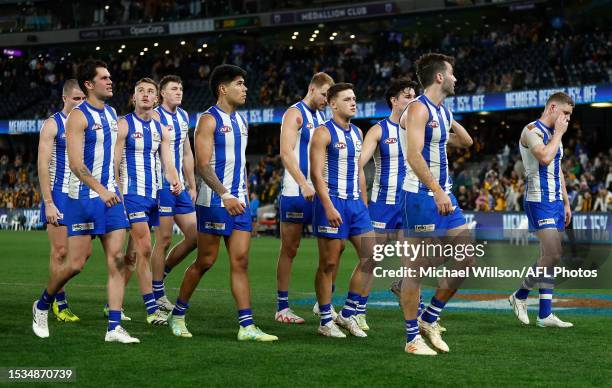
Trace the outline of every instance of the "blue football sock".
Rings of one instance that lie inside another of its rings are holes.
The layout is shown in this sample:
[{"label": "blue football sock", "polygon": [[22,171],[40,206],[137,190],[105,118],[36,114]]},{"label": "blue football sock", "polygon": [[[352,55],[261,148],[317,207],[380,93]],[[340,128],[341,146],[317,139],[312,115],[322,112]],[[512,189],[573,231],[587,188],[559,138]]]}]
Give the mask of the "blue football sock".
[{"label": "blue football sock", "polygon": [[359,294],[355,293],[349,291],[343,308],[341,311],[341,313],[344,318],[348,318],[355,314],[357,308],[357,304],[358,304],[361,297]]},{"label": "blue football sock", "polygon": [[145,294],[142,296],[146,308],[147,314],[148,315],[150,315],[154,313],[158,310],[158,307],[155,301],[155,298],[153,293],[148,293],[150,294]]},{"label": "blue football sock", "polygon": [[165,266],[164,269],[163,277],[162,282],[165,281],[166,278],[171,271],[173,269],[167,266]]},{"label": "blue football sock", "polygon": [[172,315],[175,316],[184,316],[186,311],[189,306],[188,302],[181,301],[181,300],[177,298],[174,309],[173,308]]},{"label": "blue football sock", "polygon": [[421,315],[421,319],[426,322],[431,323],[435,322],[439,317],[446,303],[435,298],[435,295],[431,300],[430,304]]},{"label": "blue football sock", "polygon": [[527,299],[528,296],[530,292],[530,290],[525,288],[519,288],[515,293],[515,297],[518,299],[523,300]]},{"label": "blue football sock", "polygon": [[152,284],[153,290],[153,292],[155,299],[159,299],[165,296],[165,291],[164,282],[162,281],[157,281],[153,280]]},{"label": "blue football sock", "polygon": [[423,297],[421,293],[419,296],[419,304],[417,313],[417,317],[420,317],[424,311],[425,310],[425,306],[423,301]]},{"label": "blue football sock", "polygon": [[277,293],[277,311],[281,311],[289,307],[288,296],[288,291],[282,291],[278,290]]},{"label": "blue football sock", "polygon": [[356,315],[365,314],[366,314],[367,301],[369,297],[368,295],[364,296],[360,296],[360,299],[356,309]]},{"label": "blue football sock", "polygon": [[108,319],[108,326],[107,330],[110,331],[114,330],[120,323],[121,319],[121,311],[119,310],[109,310]]},{"label": "blue football sock", "polygon": [[49,294],[45,288],[42,294],[37,303],[37,308],[40,310],[49,310],[50,306],[53,302],[54,298],[54,296]]},{"label": "blue football sock", "polygon": [[553,289],[547,288],[539,288],[539,318],[542,319],[547,317],[551,314],[552,310]]},{"label": "blue football sock", "polygon": [[57,301],[59,313],[67,308],[68,308],[68,303],[66,297],[66,295],[64,291],[60,292],[58,292],[55,296],[55,301]]},{"label": "blue football sock", "polygon": [[411,342],[419,333],[419,328],[417,319],[413,319],[411,320],[405,320],[406,330],[406,334],[407,342]]},{"label": "blue football sock", "polygon": [[320,325],[323,326],[325,325],[332,320],[331,304],[324,304],[326,305],[321,305],[319,306],[320,314]]},{"label": "blue football sock", "polygon": [[238,310],[238,319],[240,326],[245,327],[252,325],[254,323],[253,319],[252,310],[249,308],[246,309]]}]

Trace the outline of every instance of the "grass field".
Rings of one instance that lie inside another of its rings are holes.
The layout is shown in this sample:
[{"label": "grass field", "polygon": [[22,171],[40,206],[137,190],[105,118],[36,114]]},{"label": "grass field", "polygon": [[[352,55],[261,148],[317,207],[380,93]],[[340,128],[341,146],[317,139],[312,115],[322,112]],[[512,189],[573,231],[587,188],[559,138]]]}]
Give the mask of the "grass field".
[{"label": "grass field", "polygon": [[[244,386],[411,386],[415,385],[468,386],[609,386],[612,380],[611,329],[612,319],[608,316],[564,313],[562,317],[575,323],[574,329],[564,330],[520,326],[510,312],[481,312],[447,311],[443,319],[448,331],[444,337],[451,348],[451,353],[431,358],[415,357],[404,354],[404,326],[401,312],[394,308],[369,308],[368,315],[371,331],[366,339],[331,340],[316,334],[318,321],[312,315],[309,304],[294,304],[294,309],[308,320],[302,326],[289,326],[274,322],[276,287],[275,272],[279,241],[268,237],[254,240],[251,247],[250,273],[255,322],[263,329],[280,337],[277,343],[241,343],[236,340],[237,326],[236,312],[230,291],[227,259],[224,252],[215,266],[203,279],[191,302],[187,317],[193,339],[175,338],[167,327],[150,327],[144,322],[145,315],[135,278],[126,291],[125,310],[134,319],[124,326],[143,343],[133,346],[107,344],[103,341],[106,324],[101,312],[106,300],[106,272],[99,242],[95,240],[93,255],[83,272],[69,283],[67,291],[71,306],[81,319],[80,323],[66,324],[50,319],[51,338],[42,341],[31,332],[31,306],[42,290],[47,280],[48,247],[45,232],[11,232],[1,231],[2,265],[0,292],[5,319],[0,320],[1,344],[0,367],[75,367],[78,386]],[[317,255],[315,240],[304,240],[295,264],[290,299],[314,298],[313,283]],[[336,295],[339,301],[345,293],[348,278],[355,262],[351,255],[346,255],[338,278]],[[175,299],[183,270],[190,258],[168,276],[167,287],[171,300]]]}]

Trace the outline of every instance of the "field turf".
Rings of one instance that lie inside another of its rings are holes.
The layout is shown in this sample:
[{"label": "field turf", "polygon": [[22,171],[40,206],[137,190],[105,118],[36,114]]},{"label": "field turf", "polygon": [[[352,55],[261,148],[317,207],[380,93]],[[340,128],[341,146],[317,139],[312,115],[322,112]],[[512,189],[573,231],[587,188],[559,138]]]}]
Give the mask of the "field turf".
[{"label": "field turf", "polygon": [[[612,380],[611,321],[610,316],[562,314],[563,318],[572,321],[576,327],[565,330],[521,326],[510,312],[445,312],[443,321],[448,330],[445,338],[452,352],[432,358],[409,356],[404,353],[404,322],[399,309],[368,309],[368,319],[371,329],[367,339],[334,340],[316,335],[317,321],[306,304],[294,304],[295,311],[307,319],[307,323],[300,326],[290,326],[274,322],[276,289],[275,270],[279,241],[268,237],[254,239],[251,248],[250,273],[255,321],[263,330],[280,336],[278,343],[244,343],[236,341],[237,325],[236,313],[229,287],[228,261],[224,251],[213,269],[205,275],[190,304],[187,321],[194,339],[174,338],[167,327],[150,327],[145,322],[145,314],[136,279],[132,279],[126,292],[125,311],[133,320],[124,324],[132,335],[140,338],[143,343],[133,346],[104,343],[106,322],[101,313],[106,300],[106,270],[99,241],[95,240],[93,254],[83,272],[68,284],[67,293],[72,310],[81,317],[81,322],[70,324],[57,322],[50,312],[50,338],[45,340],[35,337],[31,329],[31,307],[46,283],[48,271],[48,243],[44,232],[2,232],[0,238],[2,267],[0,289],[4,318],[0,320],[1,344],[0,367],[75,367],[78,386],[156,386],[175,387],[198,386],[248,387],[253,386],[480,386],[608,386]],[[294,266],[290,300],[314,298],[313,283],[317,255],[315,239],[308,239],[303,242]],[[336,298],[342,299],[355,260],[351,252],[344,259],[337,282]],[[184,268],[194,254],[168,277],[167,290],[171,300],[175,299]]]}]

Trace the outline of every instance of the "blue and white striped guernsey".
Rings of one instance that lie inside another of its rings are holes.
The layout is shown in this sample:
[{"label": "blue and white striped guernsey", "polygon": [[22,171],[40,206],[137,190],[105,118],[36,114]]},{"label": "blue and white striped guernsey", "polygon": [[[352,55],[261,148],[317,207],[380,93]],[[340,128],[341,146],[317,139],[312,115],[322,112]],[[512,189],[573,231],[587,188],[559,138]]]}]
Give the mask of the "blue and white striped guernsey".
[{"label": "blue and white striped guernsey", "polygon": [[134,113],[130,113],[124,117],[128,125],[128,130],[120,168],[123,187],[123,194],[130,194],[153,198],[157,197],[158,184],[159,180],[157,167],[161,164],[159,148],[162,140],[162,133],[161,124],[155,120],[144,121]]},{"label": "blue and white striped guernsey", "polygon": [[56,192],[69,193],[69,183],[71,172],[69,167],[68,154],[66,150],[66,134],[65,129],[66,117],[61,110],[53,115],[49,118],[55,120],[57,127],[57,131],[52,149],[51,158],[49,166],[49,175],[51,186],[51,191]]},{"label": "blue and white striped guernsey", "polygon": [[[171,126],[171,135],[169,141],[171,157],[174,161],[176,169],[178,173],[180,183],[184,185],[183,162],[183,153],[185,140],[188,135],[189,125],[189,117],[186,111],[179,107],[178,106],[175,113],[171,113],[166,110],[160,105],[154,109],[159,113],[161,125],[162,124]],[[160,174],[163,188],[169,188],[170,184],[166,180],[164,175]]]},{"label": "blue and white striped guernsey", "polygon": [[327,183],[330,196],[337,197],[343,199],[360,199],[359,169],[359,160],[361,152],[362,140],[359,130],[355,125],[351,124],[348,130],[340,127],[332,118],[324,123],[329,131],[331,138],[330,144],[327,147],[327,152],[324,170],[324,178]]},{"label": "blue and white striped guernsey", "polygon": [[[562,174],[561,167],[561,160],[563,156],[563,147],[561,143],[553,160],[548,166],[540,164],[533,154],[530,149],[520,144],[519,148],[524,166],[527,179],[526,196],[526,200],[532,202],[550,202],[562,200],[562,190],[560,176]],[[542,138],[544,144],[548,144],[555,130],[546,126],[538,120],[527,125],[524,130],[529,130],[538,131]]]},{"label": "blue and white striped guernsey", "polygon": [[[452,188],[452,180],[449,174],[448,161],[446,148],[449,137],[451,125],[453,120],[453,114],[441,103],[438,107],[433,103],[424,95],[420,95],[410,103],[422,103],[428,109],[429,115],[428,121],[425,127],[425,131],[424,146],[422,151],[422,155],[432,175],[438,182],[442,189],[449,193]],[[403,190],[414,193],[421,191],[433,196],[433,193],[418,178],[408,163],[406,165],[406,175],[403,184]],[[406,148],[404,148],[402,153],[406,154]],[[402,142],[402,146],[406,147],[405,142]]]},{"label": "blue and white striped guernsey", "polygon": [[[246,159],[245,155],[248,138],[248,124],[242,115],[236,112],[228,114],[215,105],[208,109],[204,114],[208,114],[215,118],[216,123],[213,140],[213,151],[211,157],[210,164],[225,188],[233,195],[248,204],[246,181]],[[203,180],[199,187],[196,204],[207,207],[224,207],[223,202],[218,194],[211,189]]]},{"label": "blue and white striped guernsey", "polygon": [[[92,106],[85,101],[78,105],[75,109],[82,111],[87,120],[87,127],[84,133],[84,148],[83,161],[85,165],[91,172],[93,177],[111,192],[115,192],[117,188],[114,173],[114,151],[118,129],[116,112],[113,108],[105,104],[102,109],[98,109]],[[77,178],[75,174],[71,174],[69,186],[69,197],[75,199],[95,198],[99,197],[98,193],[91,189]]]},{"label": "blue and white striped guernsey", "polygon": [[[299,130],[293,152],[297,161],[301,171],[304,175],[309,183],[311,183],[309,158],[310,140],[315,129],[325,121],[324,114],[322,111],[312,110],[303,100],[290,107],[300,110],[302,118],[302,125]],[[291,174],[285,169],[283,178],[281,195],[291,197],[301,195],[300,188],[298,184]]]},{"label": "blue and white striped guernsey", "polygon": [[381,127],[381,137],[377,148],[374,155],[375,167],[375,175],[371,198],[372,202],[377,202],[393,205],[399,203],[399,196],[401,187],[406,173],[406,162],[401,145],[402,139],[405,135],[405,130],[396,123],[387,118],[378,122]]}]

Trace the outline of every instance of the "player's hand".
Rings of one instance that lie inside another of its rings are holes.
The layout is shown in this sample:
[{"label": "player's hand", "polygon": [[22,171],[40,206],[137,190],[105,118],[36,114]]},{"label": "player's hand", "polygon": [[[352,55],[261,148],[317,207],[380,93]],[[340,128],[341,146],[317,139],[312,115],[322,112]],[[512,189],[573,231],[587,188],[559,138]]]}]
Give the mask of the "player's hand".
[{"label": "player's hand", "polygon": [[197,197],[197,193],[195,189],[196,188],[189,188],[188,192],[192,202],[192,203],[196,204],[195,203]]},{"label": "player's hand", "polygon": [[181,193],[183,189],[182,185],[179,180],[173,177],[166,177],[166,178],[170,185],[170,190],[173,195],[177,196]]},{"label": "player's hand", "polygon": [[434,193],[434,200],[436,204],[439,214],[445,216],[449,214],[453,211],[453,206],[450,198],[444,190],[440,189]]},{"label": "player's hand", "polygon": [[99,195],[101,200],[105,203],[107,207],[111,207],[117,204],[121,203],[121,201],[118,195],[117,194],[106,189],[103,189]]},{"label": "player's hand", "polygon": [[235,216],[243,214],[245,210],[246,205],[237,198],[230,193],[226,192],[222,197],[223,204],[226,209],[230,215]]},{"label": "player's hand", "polygon": [[59,226],[59,225],[58,221],[63,218],[63,216],[59,211],[53,202],[49,202],[51,203],[45,203],[45,209],[46,219],[48,223],[53,225],[55,226]]},{"label": "player's hand", "polygon": [[306,200],[311,201],[313,200],[315,194],[315,190],[314,189],[310,184],[306,183],[306,184],[300,186],[300,188],[302,195]]},{"label": "player's hand", "polygon": [[556,134],[557,132],[561,135],[563,135],[567,130],[569,121],[569,117],[563,114],[560,114],[557,119],[554,126]]},{"label": "player's hand", "polygon": [[568,227],[571,221],[572,214],[571,213],[571,208],[568,203],[565,205],[564,206],[565,226],[566,227]]},{"label": "player's hand", "polygon": [[343,222],[340,214],[336,209],[335,207],[331,206],[330,208],[326,208],[325,211],[328,222],[331,227],[336,228],[340,227],[340,226]]}]

